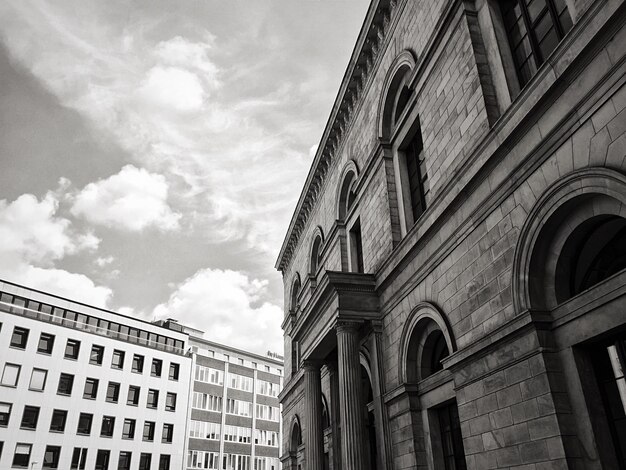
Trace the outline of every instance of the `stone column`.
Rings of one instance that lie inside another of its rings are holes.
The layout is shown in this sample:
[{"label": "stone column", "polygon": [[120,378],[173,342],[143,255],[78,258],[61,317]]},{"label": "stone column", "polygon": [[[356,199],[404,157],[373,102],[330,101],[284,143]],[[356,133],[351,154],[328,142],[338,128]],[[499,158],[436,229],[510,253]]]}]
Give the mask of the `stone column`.
[{"label": "stone column", "polygon": [[304,384],[305,388],[304,395],[305,401],[306,437],[305,446],[306,464],[308,470],[323,469],[323,443],[322,420],[322,400],[320,370],[320,364],[310,361],[305,361],[303,365],[304,375]]},{"label": "stone column", "polygon": [[333,361],[326,364],[329,371],[330,393],[330,414],[332,434],[332,454],[333,470],[339,470],[342,468],[341,463],[341,449],[340,445],[341,441],[340,430],[340,412],[339,389],[339,378],[337,362]]},{"label": "stone column", "polygon": [[364,416],[361,387],[361,377],[359,355],[359,338],[358,331],[359,325],[355,323],[342,322],[337,324],[336,330],[338,347],[339,383],[341,430],[342,470],[369,470],[371,464],[367,461],[368,449],[366,445],[366,440]]}]

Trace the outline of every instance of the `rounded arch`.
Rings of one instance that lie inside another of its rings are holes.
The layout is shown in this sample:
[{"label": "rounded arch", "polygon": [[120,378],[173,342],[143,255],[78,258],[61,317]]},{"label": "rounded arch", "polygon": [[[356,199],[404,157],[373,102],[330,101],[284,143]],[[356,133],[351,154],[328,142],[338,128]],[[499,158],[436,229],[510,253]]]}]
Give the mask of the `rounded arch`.
[{"label": "rounded arch", "polygon": [[401,337],[399,355],[400,360],[399,367],[399,377],[402,384],[414,383],[437,371],[432,371],[432,363],[437,354],[441,354],[441,347],[445,346],[446,352],[450,354],[456,350],[456,346],[452,331],[445,316],[432,303],[422,302],[415,307],[405,323]]},{"label": "rounded arch", "polygon": [[346,164],[344,167],[339,180],[340,182],[336,198],[337,218],[339,220],[344,220],[356,198],[356,194],[354,188],[359,176],[359,173],[357,165],[355,161],[351,159]]},{"label": "rounded arch", "polygon": [[290,428],[289,448],[290,452],[296,453],[299,447],[302,443],[302,436],[300,420],[297,414],[293,416]]},{"label": "rounded arch", "polygon": [[[559,180],[547,189],[535,204],[521,230],[514,257],[512,272],[512,294],[515,311],[519,313],[529,309],[549,310],[592,285],[584,280],[577,286],[572,283],[578,269],[588,269],[576,265],[582,256],[594,260],[594,249],[584,241],[593,235],[608,242],[610,237],[623,232],[626,222],[626,177],[614,170],[603,168],[587,168],[572,172]],[[593,243],[599,250],[603,243]],[[601,278],[595,278],[600,283]]]},{"label": "rounded arch", "polygon": [[330,426],[331,422],[330,409],[325,395],[323,393],[322,395],[322,429],[326,429]]},{"label": "rounded arch", "polygon": [[296,272],[294,279],[291,284],[290,303],[290,311],[296,311],[298,304],[298,296],[301,289],[301,281],[299,273]]},{"label": "rounded arch", "polygon": [[[378,108],[378,130],[379,138],[385,140],[389,140],[393,130],[395,120],[398,116],[396,112],[398,102],[409,98],[404,89],[407,78],[415,67],[416,61],[416,56],[411,50],[403,50],[395,59],[389,68],[383,86],[383,90]],[[407,85],[406,91],[409,90]]]},{"label": "rounded arch", "polygon": [[314,231],[311,237],[310,251],[309,262],[309,275],[315,275],[319,269],[321,258],[321,251],[324,241],[324,235],[321,226],[317,226]]}]

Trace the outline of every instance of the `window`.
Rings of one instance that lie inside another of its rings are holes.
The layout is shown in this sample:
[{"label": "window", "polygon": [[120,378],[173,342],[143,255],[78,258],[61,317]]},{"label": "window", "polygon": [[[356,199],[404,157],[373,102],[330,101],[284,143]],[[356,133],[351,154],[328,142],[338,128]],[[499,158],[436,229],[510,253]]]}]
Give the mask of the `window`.
[{"label": "window", "polygon": [[162,360],[158,359],[153,359],[152,361],[151,372],[151,376],[158,377],[160,377],[162,372]]},{"label": "window", "polygon": [[257,393],[264,395],[271,396],[275,397],[278,396],[279,390],[279,384],[259,379],[257,379]]},{"label": "window", "polygon": [[4,367],[3,373],[1,381],[1,385],[12,387],[16,387],[18,383],[21,368],[19,365],[15,364],[6,363]]},{"label": "window", "polygon": [[132,452],[125,452],[123,451],[119,453],[118,465],[117,470],[130,470]]},{"label": "window", "polygon": [[156,409],[158,406],[158,397],[159,393],[158,390],[153,389],[149,389],[147,399],[147,407],[150,408]]},{"label": "window", "polygon": [[124,420],[122,435],[122,439],[134,439],[136,420],[134,419],[128,419],[128,418]]},{"label": "window", "polygon": [[136,406],[139,404],[140,388],[141,387],[135,386],[129,386],[128,398],[127,399],[127,404]]},{"label": "window", "polygon": [[99,382],[99,380],[94,378],[87,378],[85,384],[84,392],[83,394],[83,398],[88,399],[96,399]]},{"label": "window", "polygon": [[501,2],[502,15],[521,88],[529,81],[541,65],[549,56],[563,37],[572,28],[572,22],[565,0],[506,0]]},{"label": "window", "polygon": [[104,351],[104,347],[102,346],[97,345],[93,345],[91,350],[89,363],[95,365],[102,365],[103,361]]},{"label": "window", "polygon": [[110,452],[109,450],[105,450],[99,449],[97,452],[96,462],[95,466],[95,470],[108,470],[110,458]]},{"label": "window", "polygon": [[222,408],[222,397],[214,396],[206,394],[207,393],[194,392],[192,399],[192,407],[208,411],[221,412]]},{"label": "window", "polygon": [[29,386],[29,390],[40,391],[44,391],[47,377],[47,370],[34,368],[32,372]]},{"label": "window", "polygon": [[28,329],[18,327],[14,327],[13,333],[11,338],[10,345],[11,347],[21,349],[25,349],[27,344],[28,339],[29,331]]},{"label": "window", "polygon": [[189,423],[189,437],[203,439],[219,440],[221,435],[221,424],[212,422],[208,422],[195,420],[192,419]]},{"label": "window", "polygon": [[58,469],[61,447],[57,446],[46,446],[43,461],[42,468]]},{"label": "window", "polygon": [[162,438],[162,443],[172,443],[174,426],[173,424],[165,424],[163,425]]},{"label": "window", "polygon": [[6,403],[2,402],[1,404],[0,402],[0,426],[3,427],[7,427],[9,423],[12,406],[10,403]]},{"label": "window", "polygon": [[363,273],[364,271],[363,257],[362,242],[360,222],[358,218],[349,231],[350,259],[350,267],[352,272]]},{"label": "window", "polygon": [[59,380],[59,386],[58,384],[57,394],[64,395],[71,395],[73,386],[74,376],[70,374],[61,373]]},{"label": "window", "polygon": [[405,210],[410,213],[411,217],[406,217],[407,225],[409,229],[420,217],[426,209],[425,192],[426,172],[421,131],[418,123],[413,135],[404,146],[401,146],[399,150],[403,153],[406,167],[408,190],[402,194],[407,200],[405,204]]},{"label": "window", "polygon": [[195,376],[195,380],[202,382],[215,384],[218,385],[223,385],[224,371],[214,369],[197,365],[196,364]]},{"label": "window", "polygon": [[231,388],[240,390],[245,391],[252,391],[253,385],[253,378],[244,376],[238,374],[230,373],[228,375],[229,380],[227,385]]},{"label": "window", "polygon": [[50,334],[45,333],[41,333],[38,345],[37,352],[44,354],[52,354],[55,336]]},{"label": "window", "polygon": [[114,432],[115,418],[116,417],[110,416],[103,416],[102,420],[100,437],[112,437]]},{"label": "window", "polygon": [[142,436],[143,441],[147,441],[150,442],[154,441],[155,426],[155,422],[149,421],[145,421],[144,423],[143,434],[143,438]]},{"label": "window", "polygon": [[160,457],[158,470],[170,470],[170,459],[171,461],[170,455],[165,454],[161,454]]},{"label": "window", "polygon": [[166,396],[166,402],[165,407],[166,411],[175,411],[176,407],[176,397],[177,399],[176,393],[168,392]]},{"label": "window", "polygon": [[71,470],[84,470],[85,468],[87,453],[88,448],[79,448],[74,448],[71,463]]},{"label": "window", "polygon": [[143,372],[144,360],[144,356],[136,354],[134,354],[133,357],[132,366],[131,371],[135,373],[141,373]]},{"label": "window", "polygon": [[226,413],[233,414],[241,416],[252,417],[252,403],[250,402],[233,399],[228,398],[226,401]]},{"label": "window", "polygon": [[29,464],[32,446],[31,444],[17,443],[15,449],[15,451],[12,463],[12,467],[23,467],[27,468]]},{"label": "window", "polygon": [[251,443],[251,436],[252,432],[250,428],[243,427],[230,425],[225,425],[224,430],[224,441],[243,443]]},{"label": "window", "polygon": [[39,407],[31,406],[25,406],[20,427],[23,429],[36,429],[39,415],[40,409]]},{"label": "window", "polygon": [[115,382],[109,382],[108,385],[107,390],[106,401],[109,402],[113,403],[117,403],[119,399],[120,384]]},{"label": "window", "polygon": [[226,454],[224,454],[224,467],[220,466],[219,459],[219,452],[206,452],[194,450],[189,450],[187,456],[187,468],[201,468],[215,470],[225,468],[226,460]]},{"label": "window", "polygon": [[179,364],[175,363],[170,363],[169,370],[168,380],[178,381],[179,377]]},{"label": "window", "polygon": [[78,359],[80,347],[80,341],[69,339],[68,340],[66,345],[64,357],[68,359]]},{"label": "window", "polygon": [[64,432],[67,418],[67,410],[62,410],[54,409],[52,415],[50,427],[50,431],[55,432]]},{"label": "window", "polygon": [[93,418],[93,414],[85,413],[80,413],[77,429],[77,434],[89,435],[91,431],[92,422]]},{"label": "window", "polygon": [[279,443],[278,436],[278,432],[274,431],[255,429],[255,444],[266,446],[274,447],[278,447]]},{"label": "window", "polygon": [[139,470],[150,470],[151,464],[151,454],[147,453],[141,453],[140,457],[139,466]]},{"label": "window", "polygon": [[115,369],[119,369],[119,370],[123,369],[125,353],[123,352],[125,351],[115,350],[113,352],[111,367]]},{"label": "window", "polygon": [[442,407],[437,410],[439,421],[442,450],[446,470],[451,469],[463,470],[467,469],[463,445],[463,442],[456,401],[454,401],[449,404]]}]

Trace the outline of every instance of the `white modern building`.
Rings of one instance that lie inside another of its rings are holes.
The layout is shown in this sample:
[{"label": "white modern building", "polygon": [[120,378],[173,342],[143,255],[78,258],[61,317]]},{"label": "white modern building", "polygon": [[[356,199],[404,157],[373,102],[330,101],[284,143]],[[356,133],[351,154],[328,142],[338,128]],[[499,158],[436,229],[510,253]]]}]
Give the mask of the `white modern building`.
[{"label": "white modern building", "polygon": [[189,390],[192,358],[187,354],[189,336],[185,333],[12,284],[0,281],[0,469],[22,468],[30,470],[52,469],[73,470],[181,470],[184,464]]},{"label": "white modern building", "polygon": [[280,469],[279,452],[282,433],[278,395],[283,386],[283,363],[281,358],[258,355],[208,341],[200,338],[202,332],[187,330],[190,334],[189,338],[192,354],[193,379],[189,401],[189,420],[186,469],[257,470],[276,470]]}]

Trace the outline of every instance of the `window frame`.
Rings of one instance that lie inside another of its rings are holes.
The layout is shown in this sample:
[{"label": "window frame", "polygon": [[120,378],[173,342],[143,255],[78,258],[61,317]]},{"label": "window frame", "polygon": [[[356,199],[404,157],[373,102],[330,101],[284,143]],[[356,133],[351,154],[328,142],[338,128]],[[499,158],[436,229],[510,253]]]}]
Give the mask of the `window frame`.
[{"label": "window frame", "polygon": [[[55,340],[55,335],[45,332],[41,332],[38,342],[37,349],[37,354],[51,355],[53,351]],[[42,341],[46,340],[46,348],[42,348]]]},{"label": "window frame", "polygon": [[66,346],[64,352],[64,359],[73,360],[78,360],[80,353],[81,341],[69,338],[71,339],[67,339]]},{"label": "window frame", "polygon": [[[8,411],[0,412],[0,427],[8,427],[10,420],[12,409],[13,404],[12,403],[4,402],[0,402],[0,406],[5,405],[8,409]],[[4,419],[4,415],[6,415],[6,419]]]},{"label": "window frame", "polygon": [[[39,418],[41,409],[39,406],[25,405],[23,411],[22,418],[20,424],[20,429],[29,430],[36,430],[37,428]],[[31,422],[24,422],[27,418],[27,413],[33,414],[28,418]]]},{"label": "window frame", "polygon": [[[30,329],[18,326],[14,326],[9,345],[10,348],[25,350],[27,347],[30,333]],[[20,340],[16,343],[15,340]],[[16,339],[16,335],[18,335]]]},{"label": "window frame", "polygon": [[[59,380],[57,388],[57,395],[67,396],[71,396],[72,392],[73,392],[73,388],[75,376],[73,374],[61,373],[59,377]],[[69,379],[69,392],[61,391],[60,392],[62,382],[64,379],[67,380]]]},{"label": "window frame", "polygon": [[[67,423],[68,410],[54,409],[52,414],[50,423],[49,432],[60,433],[64,433]],[[59,418],[57,417],[62,416],[62,424],[60,427],[57,423],[55,426],[55,418]],[[54,424],[54,429],[52,428]]]},{"label": "window frame", "polygon": [[[88,413],[80,412],[77,427],[76,434],[79,435],[87,436],[91,435],[91,431],[93,426],[93,419],[94,415],[92,413]],[[85,426],[83,420],[88,424],[86,432],[83,430],[81,430],[81,426]]]},{"label": "window frame", "polygon": [[[45,389],[47,381],[48,371],[49,370],[38,368],[33,368],[31,372],[31,376],[30,378],[28,390],[30,391],[43,392]],[[36,388],[33,384],[33,379],[35,375],[35,373],[43,373],[43,379],[42,383],[41,388]]]},{"label": "window frame", "polygon": [[[99,379],[93,378],[88,376],[85,380],[85,384],[83,394],[83,399],[96,400],[98,392],[99,384]],[[91,393],[88,394],[87,388],[89,384],[91,387]]]},{"label": "window frame", "polygon": [[[112,438],[114,435],[116,416],[104,415],[102,417],[101,424],[100,437]],[[106,423],[106,429],[104,428]]]}]

